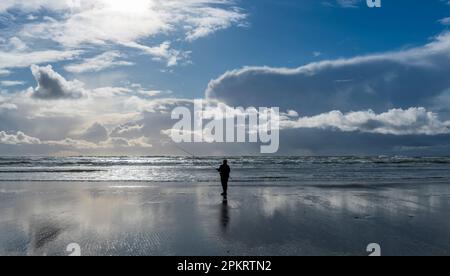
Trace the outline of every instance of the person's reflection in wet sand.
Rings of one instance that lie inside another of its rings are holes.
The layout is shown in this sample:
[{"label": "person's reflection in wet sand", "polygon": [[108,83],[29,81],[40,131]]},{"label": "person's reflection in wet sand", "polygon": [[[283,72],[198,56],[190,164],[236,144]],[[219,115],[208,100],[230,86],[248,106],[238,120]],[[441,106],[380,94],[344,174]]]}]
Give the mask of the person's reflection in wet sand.
[{"label": "person's reflection in wet sand", "polygon": [[224,199],[221,207],[221,226],[224,233],[228,232],[227,231],[230,220],[229,211],[228,201],[225,197]]}]

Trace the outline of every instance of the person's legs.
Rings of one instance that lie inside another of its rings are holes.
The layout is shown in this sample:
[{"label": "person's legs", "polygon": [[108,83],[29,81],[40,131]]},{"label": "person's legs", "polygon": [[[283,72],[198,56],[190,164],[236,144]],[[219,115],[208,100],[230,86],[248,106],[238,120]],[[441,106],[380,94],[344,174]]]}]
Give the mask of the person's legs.
[{"label": "person's legs", "polygon": [[224,178],[221,179],[223,190],[223,195],[227,195],[228,185],[228,179]]}]

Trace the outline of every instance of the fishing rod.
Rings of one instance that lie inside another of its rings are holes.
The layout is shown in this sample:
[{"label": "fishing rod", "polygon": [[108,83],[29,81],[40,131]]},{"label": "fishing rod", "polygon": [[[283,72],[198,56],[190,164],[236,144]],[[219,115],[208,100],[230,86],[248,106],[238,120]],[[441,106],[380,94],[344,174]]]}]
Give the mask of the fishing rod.
[{"label": "fishing rod", "polygon": [[[173,140],[169,139],[168,138],[169,143],[173,144],[176,148],[186,154],[187,154],[193,158],[195,164],[195,159],[198,159],[198,157],[194,154],[180,146],[179,144],[174,142]],[[209,167],[214,169],[214,170],[218,171],[218,169],[214,164],[214,166],[210,163],[208,163],[208,165]],[[231,179],[232,179],[231,175],[230,178]]]},{"label": "fishing rod", "polygon": [[[195,159],[199,159],[196,155],[190,152],[182,147],[176,143],[172,141],[172,143],[176,148],[185,153],[191,156],[195,161]],[[219,169],[215,166],[214,166],[210,163],[208,163],[209,168],[210,167],[215,169],[213,170],[215,170]]]}]

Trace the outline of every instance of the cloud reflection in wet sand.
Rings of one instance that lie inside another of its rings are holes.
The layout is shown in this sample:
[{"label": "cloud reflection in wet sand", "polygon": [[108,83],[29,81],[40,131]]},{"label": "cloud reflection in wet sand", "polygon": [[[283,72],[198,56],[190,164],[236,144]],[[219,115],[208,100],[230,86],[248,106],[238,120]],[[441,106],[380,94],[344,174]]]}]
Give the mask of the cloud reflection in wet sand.
[{"label": "cloud reflection in wet sand", "polygon": [[280,187],[268,185],[260,188],[240,186],[232,190],[229,201],[225,202],[218,195],[219,187],[189,186],[168,183],[147,185],[91,183],[72,183],[61,185],[54,183],[1,183],[0,188],[0,255],[66,255],[66,246],[74,242],[80,244],[83,255],[341,255],[366,255],[365,248],[371,241],[382,244],[384,254],[392,255],[449,254],[450,246],[450,225],[448,221],[450,189],[447,185],[436,185],[385,187],[374,189],[347,187]]}]

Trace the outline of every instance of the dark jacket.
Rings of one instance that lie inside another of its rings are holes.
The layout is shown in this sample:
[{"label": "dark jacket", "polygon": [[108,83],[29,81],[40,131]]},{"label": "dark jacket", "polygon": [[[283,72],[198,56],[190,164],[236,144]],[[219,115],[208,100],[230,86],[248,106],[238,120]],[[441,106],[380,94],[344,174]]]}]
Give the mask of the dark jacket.
[{"label": "dark jacket", "polygon": [[218,170],[220,173],[222,179],[229,179],[231,171],[230,167],[227,165],[221,165],[219,169]]}]

